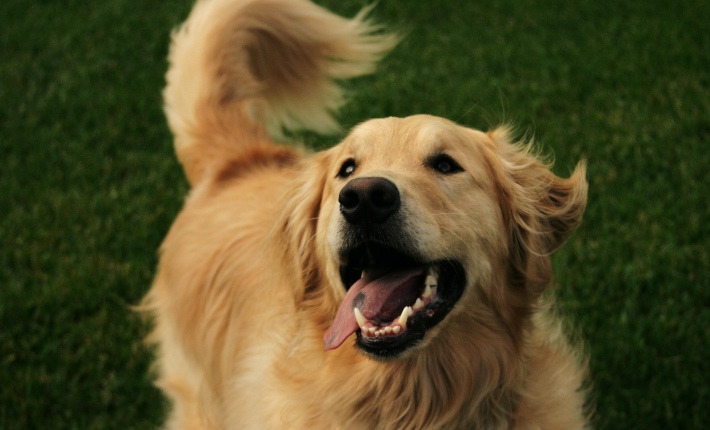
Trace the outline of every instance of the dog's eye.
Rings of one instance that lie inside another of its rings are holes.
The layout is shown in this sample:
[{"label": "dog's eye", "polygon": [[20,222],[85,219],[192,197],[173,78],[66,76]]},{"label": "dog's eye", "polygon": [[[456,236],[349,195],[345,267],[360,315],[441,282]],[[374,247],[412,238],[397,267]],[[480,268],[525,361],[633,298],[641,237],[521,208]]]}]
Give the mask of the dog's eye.
[{"label": "dog's eye", "polygon": [[429,167],[437,172],[445,175],[449,175],[464,171],[463,168],[455,161],[449,156],[445,154],[437,154],[429,159],[426,164]]},{"label": "dog's eye", "polygon": [[354,159],[349,159],[344,162],[339,171],[337,175],[338,177],[342,178],[346,178],[348,177],[355,171],[356,167],[356,163]]}]

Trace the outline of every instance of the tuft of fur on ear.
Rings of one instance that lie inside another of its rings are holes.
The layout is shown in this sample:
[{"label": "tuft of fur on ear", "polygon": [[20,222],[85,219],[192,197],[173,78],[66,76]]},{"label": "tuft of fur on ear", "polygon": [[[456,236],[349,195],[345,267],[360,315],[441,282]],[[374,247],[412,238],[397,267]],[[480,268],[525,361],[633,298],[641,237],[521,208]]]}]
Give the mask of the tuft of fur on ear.
[{"label": "tuft of fur on ear", "polygon": [[525,142],[512,143],[510,128],[503,127],[488,133],[494,144],[495,158],[492,163],[496,177],[503,215],[509,234],[510,280],[513,285],[526,288],[535,295],[540,294],[551,281],[550,255],[561,246],[566,238],[581,222],[587,199],[586,161],[580,161],[569,178],[560,178],[550,171],[552,164],[532,152],[532,144]]}]

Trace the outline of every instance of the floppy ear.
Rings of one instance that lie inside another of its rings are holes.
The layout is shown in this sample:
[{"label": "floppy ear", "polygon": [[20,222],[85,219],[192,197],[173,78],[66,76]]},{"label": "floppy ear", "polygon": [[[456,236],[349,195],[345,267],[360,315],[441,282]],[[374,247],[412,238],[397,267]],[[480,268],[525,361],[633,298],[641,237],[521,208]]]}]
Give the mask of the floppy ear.
[{"label": "floppy ear", "polygon": [[498,162],[493,161],[501,206],[509,238],[510,280],[514,286],[525,287],[535,294],[540,294],[551,281],[550,254],[560,247],[567,236],[580,224],[587,200],[586,164],[583,160],[577,165],[572,175],[566,179],[558,177],[550,171],[551,165],[530,152],[530,144],[511,144],[509,129],[501,128],[488,134],[494,143]]},{"label": "floppy ear", "polygon": [[296,292],[296,301],[300,303],[319,283],[319,276],[317,259],[318,255],[315,239],[320,212],[323,192],[326,180],[329,156],[327,152],[321,152],[304,159],[298,175],[292,185],[289,195],[285,196],[285,206],[278,223],[277,238],[284,253],[283,257],[290,268],[292,278],[300,277],[302,288]]}]

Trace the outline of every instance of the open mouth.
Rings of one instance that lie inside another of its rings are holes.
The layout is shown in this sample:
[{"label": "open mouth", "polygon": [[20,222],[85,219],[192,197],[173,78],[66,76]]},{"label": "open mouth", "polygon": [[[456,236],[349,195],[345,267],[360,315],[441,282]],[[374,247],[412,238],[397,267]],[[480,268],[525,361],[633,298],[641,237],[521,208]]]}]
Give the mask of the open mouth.
[{"label": "open mouth", "polygon": [[356,345],[364,352],[376,358],[394,358],[423,339],[427,330],[435,326],[444,319],[461,297],[465,284],[465,274],[462,264],[455,260],[445,260],[427,261],[400,250],[368,240],[362,243],[343,255],[343,264],[340,269],[341,279],[347,293],[332,325],[325,336],[326,349],[336,349],[353,333],[357,333]]}]

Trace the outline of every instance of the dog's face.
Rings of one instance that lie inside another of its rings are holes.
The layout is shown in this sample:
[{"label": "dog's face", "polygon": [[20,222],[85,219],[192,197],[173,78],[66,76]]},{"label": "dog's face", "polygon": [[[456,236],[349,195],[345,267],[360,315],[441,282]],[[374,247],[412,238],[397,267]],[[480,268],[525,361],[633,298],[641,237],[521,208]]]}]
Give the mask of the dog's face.
[{"label": "dog's face", "polygon": [[[326,259],[326,275],[338,298],[342,298],[334,320],[324,339],[327,349],[338,348],[352,333],[357,333],[356,347],[370,356],[377,358],[396,358],[417,347],[423,347],[454,319],[470,328],[481,305],[523,308],[539,291],[531,293],[525,284],[518,292],[502,291],[504,284],[512,284],[531,275],[545,277],[544,269],[525,256],[528,250],[549,254],[554,243],[544,238],[530,239],[524,230],[540,227],[543,223],[535,219],[520,227],[526,216],[514,200],[539,199],[539,207],[546,203],[536,189],[524,190],[525,184],[514,184],[514,173],[506,174],[506,168],[515,170],[511,163],[526,164],[535,158],[512,151],[520,160],[505,160],[494,136],[462,127],[441,118],[420,115],[411,117],[371,120],[355,128],[342,143],[328,151],[326,180],[321,201],[316,235]],[[583,207],[575,206],[577,214],[565,225],[554,226],[560,238],[577,222]],[[558,179],[544,165],[526,167],[543,172],[543,176]],[[537,209],[525,209],[531,218],[539,218]],[[493,314],[505,315],[511,309],[494,309]],[[541,184],[551,190],[555,183]]]},{"label": "dog's face", "polygon": [[460,307],[459,302],[472,299],[473,294],[468,291],[484,279],[490,279],[498,257],[505,253],[506,238],[498,191],[483,149],[492,145],[491,139],[483,133],[461,127],[443,119],[426,116],[416,116],[403,119],[393,118],[368,121],[355,129],[331,154],[330,168],[321,207],[319,234],[325,236],[328,249],[328,258],[339,275],[336,285],[346,294],[326,339],[327,348],[336,348],[353,332],[357,332],[357,347],[375,357],[394,357],[434,336],[439,325],[445,325],[448,316]]}]

